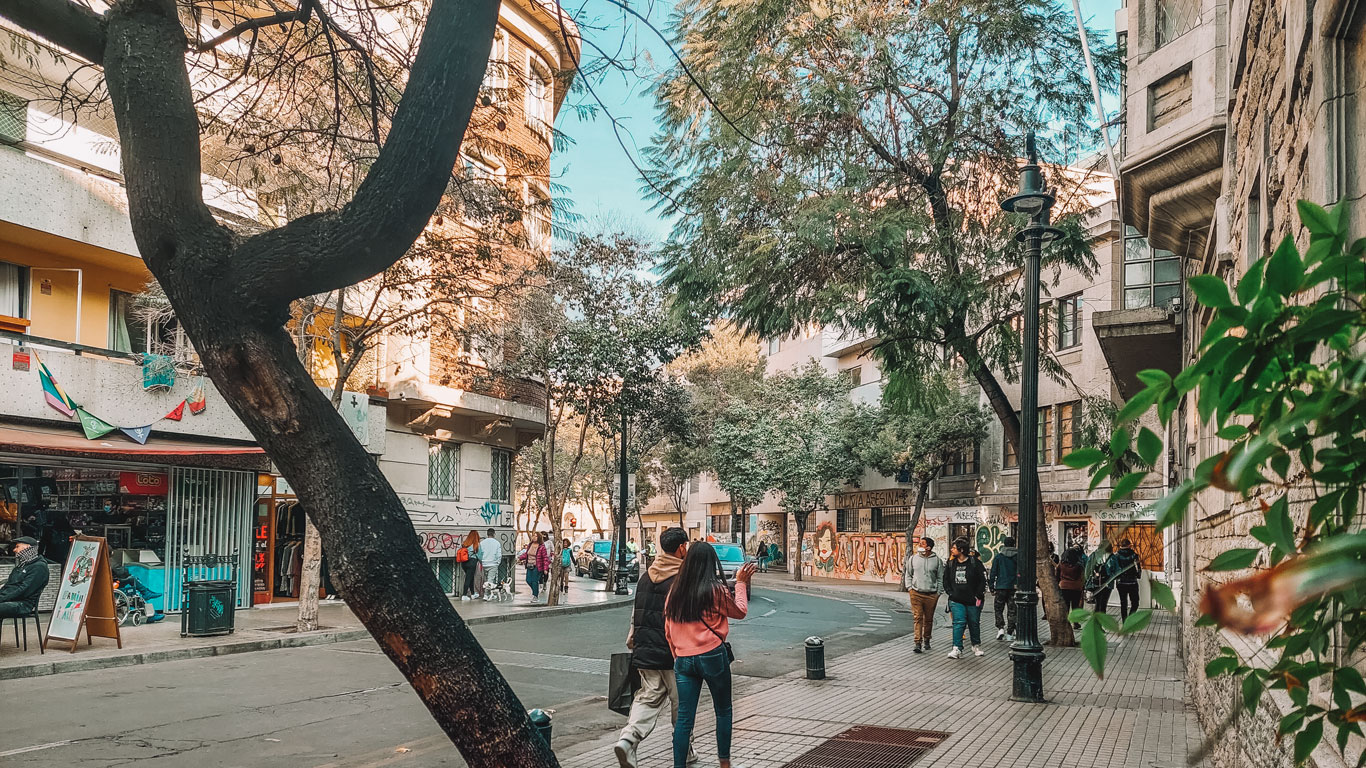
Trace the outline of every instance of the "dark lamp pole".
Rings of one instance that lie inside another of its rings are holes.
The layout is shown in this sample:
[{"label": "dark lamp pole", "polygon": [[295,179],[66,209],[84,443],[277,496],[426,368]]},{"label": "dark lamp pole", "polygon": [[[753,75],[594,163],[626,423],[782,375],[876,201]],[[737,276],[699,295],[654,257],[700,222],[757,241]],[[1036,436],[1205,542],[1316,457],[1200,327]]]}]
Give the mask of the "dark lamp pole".
[{"label": "dark lamp pole", "polygon": [[1034,135],[1031,131],[1026,138],[1028,162],[1020,171],[1020,192],[1000,203],[1004,210],[1029,216],[1029,223],[1015,238],[1026,244],[1024,283],[1024,330],[1021,372],[1021,421],[1019,455],[1018,507],[1020,550],[1019,574],[1015,596],[1017,615],[1017,635],[1010,648],[1013,670],[1013,700],[1029,702],[1043,702],[1042,665],[1045,655],[1039,639],[1036,614],[1037,598],[1037,522],[1040,515],[1037,471],[1038,451],[1037,423],[1040,277],[1041,244],[1062,235],[1060,231],[1049,225],[1050,210],[1055,198],[1043,188]]},{"label": "dark lamp pole", "polygon": [[616,595],[629,595],[626,544],[628,491],[627,460],[627,431],[628,423],[625,400],[623,396],[621,403],[622,412],[620,462],[619,460],[620,482],[618,540],[617,546],[618,560],[616,571],[617,575],[615,590]]}]

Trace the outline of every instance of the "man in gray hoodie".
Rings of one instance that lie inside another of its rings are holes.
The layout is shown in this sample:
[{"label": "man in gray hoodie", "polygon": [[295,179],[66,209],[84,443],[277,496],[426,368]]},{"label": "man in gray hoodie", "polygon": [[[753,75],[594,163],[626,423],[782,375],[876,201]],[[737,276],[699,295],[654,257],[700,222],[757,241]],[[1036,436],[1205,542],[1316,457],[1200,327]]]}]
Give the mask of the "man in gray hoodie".
[{"label": "man in gray hoodie", "polygon": [[915,654],[930,650],[930,638],[934,616],[942,584],[943,562],[933,551],[934,541],[927,537],[921,537],[916,550],[906,558],[903,571],[903,579],[908,591],[914,624]]}]

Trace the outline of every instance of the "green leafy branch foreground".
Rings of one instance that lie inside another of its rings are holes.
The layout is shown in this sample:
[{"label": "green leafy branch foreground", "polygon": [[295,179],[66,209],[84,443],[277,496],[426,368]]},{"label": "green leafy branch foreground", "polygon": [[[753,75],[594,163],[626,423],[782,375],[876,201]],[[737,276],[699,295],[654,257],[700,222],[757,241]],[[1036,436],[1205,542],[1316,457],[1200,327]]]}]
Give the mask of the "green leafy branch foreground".
[{"label": "green leafy branch foreground", "polygon": [[[1223,279],[1210,275],[1191,277],[1188,284],[1199,303],[1213,312],[1194,363],[1173,378],[1159,369],[1138,374],[1145,386],[1115,415],[1117,424],[1130,424],[1152,409],[1165,429],[1184,398],[1197,409],[1199,421],[1231,445],[1200,463],[1191,476],[1154,505],[1159,531],[1181,521],[1195,495],[1208,488],[1238,493],[1262,519],[1250,531],[1258,546],[1223,551],[1205,567],[1212,572],[1247,571],[1203,593],[1198,624],[1266,638],[1265,648],[1280,653],[1274,664],[1246,663],[1227,645],[1204,669],[1208,678],[1229,674],[1240,683],[1244,709],[1253,714],[1266,690],[1285,690],[1294,706],[1279,720],[1278,739],[1293,735],[1294,759],[1303,764],[1331,727],[1343,756],[1353,735],[1361,737],[1366,715],[1366,691],[1360,652],[1366,637],[1366,537],[1357,517],[1366,480],[1366,311],[1366,238],[1348,244],[1346,204],[1329,211],[1305,200],[1298,203],[1300,218],[1311,239],[1303,255],[1289,235],[1270,256],[1250,265],[1232,293]],[[1114,475],[1113,503],[1128,496],[1149,472],[1126,472],[1119,460],[1134,439],[1127,428],[1118,428],[1108,447],[1079,449],[1063,459],[1068,466],[1092,469],[1093,486]],[[1152,618],[1150,609],[1131,614],[1121,627],[1112,616],[1079,609],[1070,618],[1083,623],[1081,649],[1098,675],[1104,674],[1107,634],[1124,635],[1142,630]],[[1158,434],[1145,427],[1136,434],[1137,452],[1147,466],[1155,466],[1164,444]],[[1152,582],[1154,600],[1166,610],[1176,611],[1176,599],[1167,584]],[[1366,765],[1366,753],[1355,764]]]}]

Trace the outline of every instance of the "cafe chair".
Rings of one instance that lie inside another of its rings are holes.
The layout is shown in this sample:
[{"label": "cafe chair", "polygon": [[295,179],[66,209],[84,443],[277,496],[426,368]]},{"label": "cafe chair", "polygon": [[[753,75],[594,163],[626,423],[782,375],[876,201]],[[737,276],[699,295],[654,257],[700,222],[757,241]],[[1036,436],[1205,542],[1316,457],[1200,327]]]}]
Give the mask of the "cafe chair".
[{"label": "cafe chair", "polygon": [[12,617],[11,620],[14,631],[16,648],[20,647],[20,631],[21,625],[23,632],[23,650],[27,652],[27,625],[30,618],[33,622],[38,636],[38,643],[41,654],[45,653],[43,646],[43,640],[41,632],[41,623],[37,606],[30,613],[24,616]]}]

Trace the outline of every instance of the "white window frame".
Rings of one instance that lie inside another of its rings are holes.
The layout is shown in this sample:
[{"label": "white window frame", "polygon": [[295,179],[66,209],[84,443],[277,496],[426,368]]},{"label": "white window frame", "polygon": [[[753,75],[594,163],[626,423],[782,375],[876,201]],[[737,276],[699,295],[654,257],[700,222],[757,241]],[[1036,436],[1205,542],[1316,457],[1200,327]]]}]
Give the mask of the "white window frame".
[{"label": "white window frame", "polygon": [[776,335],[768,338],[768,355],[775,355],[781,350],[781,337]]},{"label": "white window frame", "polygon": [[[459,156],[464,172],[471,183],[486,183],[500,190],[506,185],[506,169],[500,164],[496,165],[488,159],[463,152]],[[476,228],[482,228],[483,222],[472,216],[466,215],[462,217],[466,225]]]},{"label": "white window frame", "polygon": [[526,56],[524,98],[524,120],[526,125],[543,138],[548,138],[553,120],[554,85],[549,68],[538,55],[528,51]]},{"label": "white window frame", "polygon": [[[428,498],[435,500],[445,500],[460,501],[460,496],[462,457],[461,442],[433,440],[429,443],[428,462]],[[450,480],[450,487],[445,488],[437,487],[433,473],[433,461],[438,457],[445,457],[454,464],[448,468]]]},{"label": "white window frame", "polygon": [[[549,191],[538,182],[528,181],[524,181],[524,199],[526,206],[525,211],[524,226],[529,250],[542,253],[549,252],[553,246],[553,229],[551,216],[539,209],[542,202],[548,206],[551,201]],[[539,203],[535,207],[532,203]]]}]

